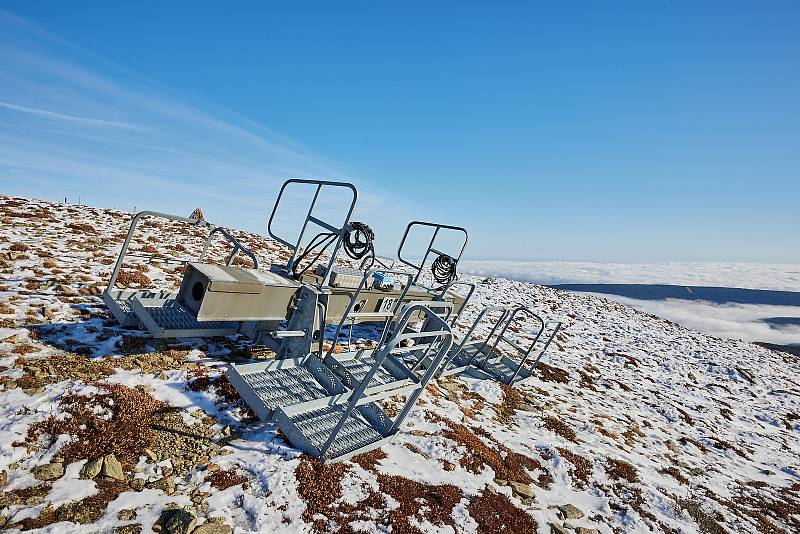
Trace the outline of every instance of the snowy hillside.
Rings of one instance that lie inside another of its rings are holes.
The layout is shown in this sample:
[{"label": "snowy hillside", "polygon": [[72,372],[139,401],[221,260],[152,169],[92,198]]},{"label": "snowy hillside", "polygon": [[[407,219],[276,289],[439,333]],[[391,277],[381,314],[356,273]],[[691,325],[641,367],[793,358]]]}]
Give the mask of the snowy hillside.
[{"label": "snowy hillside", "polygon": [[[338,465],[322,466],[295,451],[270,424],[256,422],[221,374],[227,362],[270,356],[237,338],[153,341],[139,331],[118,328],[99,298],[131,219],[131,213],[0,196],[0,526],[13,531],[60,532],[173,532],[202,534],[234,532],[558,532],[800,532],[800,365],[797,357],[745,343],[703,335],[605,299],[501,279],[468,278],[480,284],[463,324],[489,303],[522,303],[565,325],[536,376],[513,388],[467,378],[444,379],[429,387],[392,444]],[[130,286],[178,286],[182,268],[152,255],[196,256],[202,241],[163,223],[144,222],[142,240],[134,244],[138,262],[127,266],[119,281]],[[267,264],[286,254],[278,245],[257,235],[236,233]]]}]

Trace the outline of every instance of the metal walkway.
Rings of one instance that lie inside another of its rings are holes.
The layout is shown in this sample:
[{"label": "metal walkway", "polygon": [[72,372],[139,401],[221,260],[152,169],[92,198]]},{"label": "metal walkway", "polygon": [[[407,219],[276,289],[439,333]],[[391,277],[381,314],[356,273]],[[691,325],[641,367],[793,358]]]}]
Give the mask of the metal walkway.
[{"label": "metal walkway", "polygon": [[[226,375],[245,401],[262,420],[275,422],[293,445],[314,457],[326,461],[339,461],[382,445],[394,435],[443,361],[452,344],[452,334],[449,326],[424,305],[417,304],[405,307],[392,335],[374,351],[359,351],[328,356],[328,363],[335,364],[336,372],[323,363],[312,353],[303,358],[242,365],[231,365]],[[413,374],[392,354],[405,349],[400,346],[420,338],[427,338],[433,358],[430,366],[419,376]],[[378,402],[394,395],[406,395],[405,403],[394,420],[387,416]],[[426,328],[419,332],[408,331],[409,321],[421,314],[425,317]]]}]

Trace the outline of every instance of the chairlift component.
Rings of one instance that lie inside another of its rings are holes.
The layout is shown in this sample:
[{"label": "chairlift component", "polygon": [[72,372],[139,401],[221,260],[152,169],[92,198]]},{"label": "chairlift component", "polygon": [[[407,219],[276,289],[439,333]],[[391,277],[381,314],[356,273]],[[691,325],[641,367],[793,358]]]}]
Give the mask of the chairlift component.
[{"label": "chairlift component", "polygon": [[[345,234],[348,230],[348,223],[356,205],[358,196],[357,190],[354,185],[349,183],[317,180],[295,179],[289,179],[282,185],[270,216],[268,223],[268,233],[272,238],[290,248],[292,253],[284,268],[286,275],[295,271],[295,263],[299,263],[300,250],[309,222],[324,229],[334,237],[330,241],[333,246],[324,276],[320,284],[321,289],[328,287],[331,268],[334,264]],[[315,185],[316,189],[296,242],[292,243],[274,233],[273,228],[274,219],[287,187],[294,184],[304,184]],[[315,216],[314,210],[324,187],[349,189],[352,193],[350,203],[347,209],[345,217],[340,226],[335,226]]]},{"label": "chairlift component", "polygon": [[[448,276],[448,282],[455,280],[455,266],[460,260],[468,240],[468,233],[463,227],[420,221],[413,221],[408,224],[400,243],[397,254],[400,261],[414,270],[416,274],[413,283],[418,283],[420,275],[430,255],[435,254],[440,263],[436,270]],[[433,232],[421,262],[417,264],[402,255],[408,241],[409,236],[414,228],[423,228],[425,227],[434,228]],[[442,230],[448,233],[461,236],[461,243],[457,250],[457,254],[450,255],[436,248],[438,238]],[[450,258],[440,260],[438,258]],[[443,283],[437,279],[438,283]]]},{"label": "chairlift component", "polygon": [[[441,321],[432,321],[432,330],[421,332],[405,332],[411,317],[421,313],[427,317],[436,317],[419,304],[406,309],[398,324],[397,333],[374,351],[369,351],[372,363],[355,387],[349,388],[322,362],[312,354],[300,358],[245,365],[232,365],[226,375],[245,401],[262,420],[275,422],[293,445],[310,455],[325,462],[340,461],[384,445],[394,436],[443,360],[452,343],[452,334],[448,325]],[[399,393],[397,388],[375,389],[376,380],[380,382],[386,371],[385,363],[390,354],[398,349],[403,342],[424,336],[436,338],[435,359],[432,366],[416,381],[408,383],[402,391],[407,397],[404,405],[393,420],[384,413],[378,402]]]},{"label": "chairlift component", "polygon": [[[364,271],[352,267],[337,265],[333,265],[330,275],[330,286],[333,287],[354,289],[360,284]],[[317,265],[314,272],[317,276],[324,277],[325,273],[325,265]]]},{"label": "chairlift component", "polygon": [[281,321],[287,317],[287,304],[299,288],[300,284],[268,271],[198,263],[189,263],[176,299],[195,315],[198,321]]},{"label": "chairlift component", "polygon": [[[219,325],[197,325],[188,320],[188,316],[176,307],[175,302],[178,293],[172,290],[154,289],[123,290],[115,287],[134,234],[140,221],[146,217],[155,218],[184,223],[192,227],[204,229],[207,233],[202,251],[197,260],[185,259],[176,260],[182,263],[194,261],[202,262],[206,256],[211,242],[215,235],[220,234],[231,244],[232,249],[226,261],[226,265],[231,265],[241,251],[248,256],[257,269],[259,263],[257,257],[226,230],[205,221],[151,211],[141,211],[133,217],[108,284],[102,295],[104,301],[114,316],[123,327],[135,326],[141,323],[152,325],[151,333],[166,337],[173,326],[179,326],[178,330],[195,331],[195,335],[208,335],[203,333],[209,330],[215,332],[220,330]],[[137,314],[163,306],[163,313],[147,313],[147,320]],[[132,303],[138,298],[143,304],[134,308]],[[230,331],[230,326],[226,325],[225,331]],[[163,260],[165,256],[153,256]]]}]

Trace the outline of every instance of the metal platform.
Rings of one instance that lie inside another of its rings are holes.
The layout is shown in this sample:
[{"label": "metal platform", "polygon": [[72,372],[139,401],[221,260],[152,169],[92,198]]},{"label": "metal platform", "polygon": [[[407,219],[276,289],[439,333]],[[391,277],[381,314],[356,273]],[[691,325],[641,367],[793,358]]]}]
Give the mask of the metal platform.
[{"label": "metal platform", "polygon": [[[423,305],[413,305],[404,309],[394,334],[376,350],[326,356],[327,362],[335,368],[336,372],[312,354],[299,358],[244,365],[231,365],[226,375],[245,401],[262,420],[275,422],[295,447],[323,461],[339,461],[382,445],[393,436],[443,361],[452,343],[452,334],[448,325]],[[401,345],[422,337],[435,340],[430,344],[434,355],[431,367],[420,376],[413,375],[391,353],[403,350]],[[377,401],[401,394],[406,396],[405,404],[393,421],[383,411]],[[420,332],[407,331],[411,318],[419,314],[425,315],[428,327]]]},{"label": "metal platform", "polygon": [[[469,374],[483,378],[490,378],[507,384],[511,384],[529,377],[544,354],[560,328],[561,323],[545,322],[540,316],[523,306],[490,306],[483,309],[476,318],[465,336],[454,345],[442,366],[441,375]],[[533,340],[528,346],[522,346],[507,333],[512,324],[526,318],[538,324],[531,333]],[[490,328],[488,335],[478,338],[476,334],[480,325]],[[514,357],[504,354],[500,349],[501,343],[503,347],[509,347]],[[549,324],[550,332],[543,338]],[[493,320],[492,314],[497,315]]]},{"label": "metal platform", "polygon": [[228,321],[198,321],[193,313],[174,299],[144,298],[135,297],[128,301],[133,313],[154,338],[206,337],[223,336],[235,334],[239,329],[241,323]]}]

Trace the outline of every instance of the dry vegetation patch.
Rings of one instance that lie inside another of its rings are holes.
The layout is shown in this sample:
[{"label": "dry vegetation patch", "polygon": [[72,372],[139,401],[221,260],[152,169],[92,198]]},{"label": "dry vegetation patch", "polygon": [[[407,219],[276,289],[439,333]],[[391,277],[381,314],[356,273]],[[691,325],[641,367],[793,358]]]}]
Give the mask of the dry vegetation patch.
[{"label": "dry vegetation patch", "polygon": [[539,379],[545,382],[568,383],[569,381],[569,373],[562,369],[540,362],[536,367],[534,372],[538,375]]},{"label": "dry vegetation patch", "polygon": [[468,508],[470,515],[478,525],[477,534],[492,534],[507,533],[511,534],[536,533],[538,526],[536,521],[527,513],[517,507],[504,495],[485,489],[481,494],[471,499]]},{"label": "dry vegetation patch", "polygon": [[542,470],[541,474],[536,482],[541,486],[546,487],[551,479],[549,473],[545,471],[539,461],[514,451],[493,439],[489,433],[477,428],[470,428],[439,417],[429,412],[428,418],[444,424],[446,428],[441,435],[453,441],[466,448],[460,460],[460,465],[472,473],[479,474],[487,465],[494,470],[496,478],[528,484],[534,482],[528,471]]},{"label": "dry vegetation patch", "polygon": [[29,442],[35,443],[44,438],[46,446],[52,445],[59,434],[68,434],[74,439],[63,446],[58,453],[69,463],[82,459],[93,459],[113,453],[121,461],[131,464],[136,462],[153,437],[152,425],[157,414],[169,407],[139,388],[132,388],[118,384],[95,384],[103,392],[88,396],[73,393],[63,396],[59,403],[60,413],[58,417],[51,416],[30,426],[27,438]]}]

